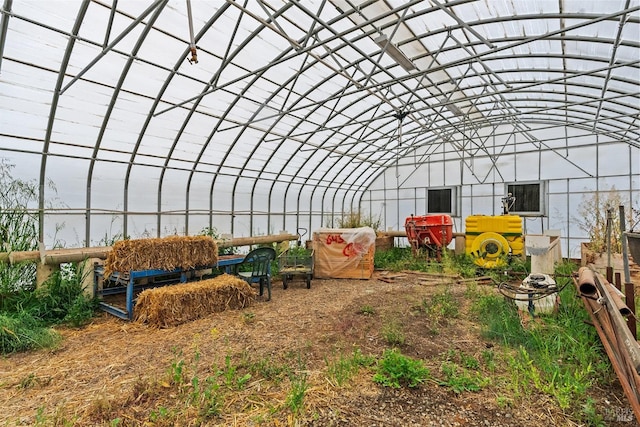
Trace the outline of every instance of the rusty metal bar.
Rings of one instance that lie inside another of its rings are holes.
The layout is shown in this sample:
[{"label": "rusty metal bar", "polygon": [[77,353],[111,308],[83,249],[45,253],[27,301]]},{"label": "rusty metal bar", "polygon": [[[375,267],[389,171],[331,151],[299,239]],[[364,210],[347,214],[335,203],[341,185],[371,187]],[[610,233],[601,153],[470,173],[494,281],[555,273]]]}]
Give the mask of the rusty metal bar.
[{"label": "rusty metal bar", "polygon": [[615,371],[636,418],[640,423],[640,347],[635,339],[631,334],[618,310],[613,302],[608,288],[613,285],[606,283],[600,274],[587,267],[581,267],[574,281],[589,315]]},{"label": "rusty metal bar", "polygon": [[626,304],[629,308],[633,314],[629,318],[627,324],[631,334],[637,341],[636,318],[636,311],[634,289],[634,284],[631,282],[625,282],[625,300]]}]

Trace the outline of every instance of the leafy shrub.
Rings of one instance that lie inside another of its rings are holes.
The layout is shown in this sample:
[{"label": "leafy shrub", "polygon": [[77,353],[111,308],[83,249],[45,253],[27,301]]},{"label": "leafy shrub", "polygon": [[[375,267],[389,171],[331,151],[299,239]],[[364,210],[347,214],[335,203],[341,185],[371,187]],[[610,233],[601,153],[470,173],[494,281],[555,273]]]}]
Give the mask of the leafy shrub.
[{"label": "leafy shrub", "polygon": [[378,360],[377,371],[373,378],[373,381],[384,386],[389,387],[399,388],[403,385],[410,387],[415,387],[430,378],[430,371],[425,367],[423,362],[403,355],[396,349],[385,350],[382,359]]}]

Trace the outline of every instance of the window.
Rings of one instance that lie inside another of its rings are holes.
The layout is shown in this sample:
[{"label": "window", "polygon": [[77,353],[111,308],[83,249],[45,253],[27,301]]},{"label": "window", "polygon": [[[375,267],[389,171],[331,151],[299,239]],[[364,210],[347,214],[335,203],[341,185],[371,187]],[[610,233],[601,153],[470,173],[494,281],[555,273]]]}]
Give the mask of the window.
[{"label": "window", "polygon": [[509,207],[509,213],[514,213],[527,215],[544,215],[545,212],[543,200],[544,191],[544,185],[540,182],[530,183],[507,184],[506,193],[511,195],[515,199]]},{"label": "window", "polygon": [[455,188],[443,188],[441,189],[427,189],[427,213],[440,213],[455,214]]}]

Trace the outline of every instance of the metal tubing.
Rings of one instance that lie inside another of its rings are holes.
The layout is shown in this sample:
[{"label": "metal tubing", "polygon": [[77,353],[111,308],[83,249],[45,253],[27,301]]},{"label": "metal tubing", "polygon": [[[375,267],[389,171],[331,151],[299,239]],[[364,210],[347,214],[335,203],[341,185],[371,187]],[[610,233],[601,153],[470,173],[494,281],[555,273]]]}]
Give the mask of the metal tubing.
[{"label": "metal tubing", "polygon": [[636,318],[635,314],[636,314],[635,300],[634,289],[634,284],[630,282],[625,282],[625,293],[626,303],[629,308],[633,314],[628,320],[627,324],[630,331],[633,337],[637,339]]},{"label": "metal tubing", "polygon": [[620,237],[622,245],[622,251],[623,263],[625,278],[625,283],[631,282],[630,276],[630,272],[628,254],[627,237],[625,234],[626,227],[625,210],[624,205],[620,205],[619,208]]},{"label": "metal tubing", "polygon": [[611,299],[615,307],[618,311],[623,317],[629,317],[632,313],[629,307],[623,302],[622,297],[624,294],[619,290],[615,286],[609,282],[604,285],[607,286],[611,296]]},{"label": "metal tubing", "polygon": [[616,336],[622,345],[621,349],[623,349],[627,351],[631,363],[637,374],[640,374],[640,346],[636,340],[631,334],[624,319],[617,310],[611,296],[608,286],[603,285],[599,277],[599,273],[595,273],[596,285],[605,301],[605,305],[615,330]]},{"label": "metal tubing", "polygon": [[590,297],[595,297],[598,293],[597,287],[596,289],[594,272],[587,267],[581,267],[578,272],[578,280],[579,290],[580,294]]},{"label": "metal tubing", "polygon": [[[638,421],[640,421],[640,398],[638,394],[638,388],[640,388],[640,375],[628,366],[623,359],[613,326],[607,310],[603,310],[601,304],[592,298],[582,295],[582,299],[594,326],[596,329],[605,350],[612,364],[614,370],[628,399],[635,416]],[[577,287],[580,288],[578,281],[573,280]]]}]

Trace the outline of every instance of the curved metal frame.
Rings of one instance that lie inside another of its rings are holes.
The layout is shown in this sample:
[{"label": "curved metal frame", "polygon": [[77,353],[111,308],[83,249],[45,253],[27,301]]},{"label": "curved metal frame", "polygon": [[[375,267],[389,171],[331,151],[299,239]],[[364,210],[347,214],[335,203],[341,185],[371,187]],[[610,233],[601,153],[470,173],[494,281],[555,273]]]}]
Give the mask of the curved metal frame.
[{"label": "curved metal frame", "polygon": [[[221,67],[212,71],[209,80],[193,78],[179,72],[190,52],[190,41],[156,26],[170,0],[155,0],[137,16],[129,16],[115,0],[110,5],[82,0],[70,32],[16,13],[12,0],[4,0],[0,30],[0,54],[10,39],[11,17],[69,36],[52,96],[41,156],[39,182],[40,238],[43,242],[47,161],[52,143],[74,147],[72,143],[51,140],[61,95],[111,51],[127,60],[115,85],[95,81],[112,91],[89,161],[85,209],[85,242],[90,243],[94,170],[103,153],[117,151],[103,148],[103,138],[134,61],[142,61],[167,74],[146,115],[128,160],[124,180],[123,234],[128,234],[131,175],[135,167],[151,164],[139,156],[146,130],[168,110],[181,108],[186,114],[175,134],[159,169],[156,212],[158,237],[161,232],[166,173],[173,169],[187,172],[184,205],[185,231],[189,232],[193,178],[200,173],[210,174],[208,223],[213,226],[214,203],[221,175],[229,176],[227,160],[241,152],[245,161],[232,169],[230,228],[234,233],[235,197],[245,178],[252,196],[249,202],[250,232],[254,229],[255,196],[258,183],[266,180],[268,212],[281,210],[282,228],[287,227],[288,204],[294,199],[297,213],[308,212],[310,229],[313,217],[333,216],[359,205],[363,192],[389,168],[429,161],[436,150],[457,155],[464,164],[466,152],[489,156],[499,148],[488,141],[506,124],[538,145],[540,151],[557,151],[532,135],[530,125],[565,126],[604,135],[640,149],[640,96],[639,85],[640,59],[623,60],[616,57],[621,48],[640,50],[639,41],[625,38],[624,25],[640,26],[640,5],[602,14],[556,13],[482,17],[467,23],[458,14],[471,0],[426,3],[415,0],[394,8],[387,2],[366,1],[355,7],[350,0],[319,0],[313,5],[293,0],[276,9],[260,0],[226,1],[206,20],[197,22],[196,44],[223,19],[234,23],[223,48],[198,45],[198,49],[221,60]],[[171,69],[138,58],[139,51],[156,31],[186,43]],[[174,166],[172,160],[183,160],[177,153],[191,119],[202,114],[212,119],[211,129],[188,167]],[[290,46],[273,54],[270,63],[252,69],[239,67],[233,60],[254,42],[274,35]],[[482,30],[487,26],[549,19],[560,23],[554,30],[528,36],[507,34],[492,39]],[[97,41],[78,36],[84,19],[91,4],[110,10],[104,40]],[[407,73],[387,56],[389,44],[381,48],[371,40],[383,33],[400,49],[413,48],[413,63],[430,65]],[[203,86],[198,94],[167,106],[163,97],[178,75]],[[103,49],[76,75],[67,74],[77,40]],[[220,115],[213,116],[200,108],[205,98],[214,96],[219,90],[235,96]],[[540,40],[561,44],[561,52],[519,54],[513,50]],[[612,46],[609,56],[584,55],[567,51],[567,43]],[[453,24],[425,33],[417,23],[434,13],[444,13]],[[215,148],[216,133],[236,129],[228,147],[220,151],[216,163],[205,160]],[[616,26],[611,38],[576,34],[580,29],[606,22]],[[295,63],[294,71],[276,81],[267,79],[271,67]],[[540,68],[519,66],[518,62],[533,59],[547,60],[544,80],[534,79]],[[233,120],[237,106],[248,99],[257,105],[245,120]],[[138,26],[142,27],[129,53],[115,46]],[[252,100],[249,93],[266,81],[277,88],[261,99]],[[258,166],[250,166],[253,155],[267,142],[274,148]],[[131,21],[125,30],[110,41],[115,16]],[[399,141],[396,114],[409,114],[401,129],[406,140]],[[317,75],[318,80],[300,90],[300,76]],[[221,75],[233,64],[241,73],[221,82]],[[249,131],[261,132],[248,149],[243,141]],[[438,50],[429,52],[423,40],[441,40]],[[573,59],[577,65],[590,64],[587,70],[567,68]],[[293,40],[285,28],[294,28],[302,35]],[[420,151],[420,160],[403,159]],[[301,195],[308,197],[309,208],[302,206]],[[553,60],[562,61],[563,67],[552,67]],[[0,63],[19,60],[2,56]],[[15,152],[31,152],[27,149],[6,148]],[[267,229],[275,226],[268,214]],[[317,99],[315,93],[326,93],[325,99]],[[335,173],[346,167],[349,174]],[[593,78],[602,84],[579,79]],[[21,135],[0,135],[20,139]],[[302,165],[292,171],[290,164]],[[245,35],[239,40],[241,26]],[[566,26],[567,21],[580,21]]]}]

